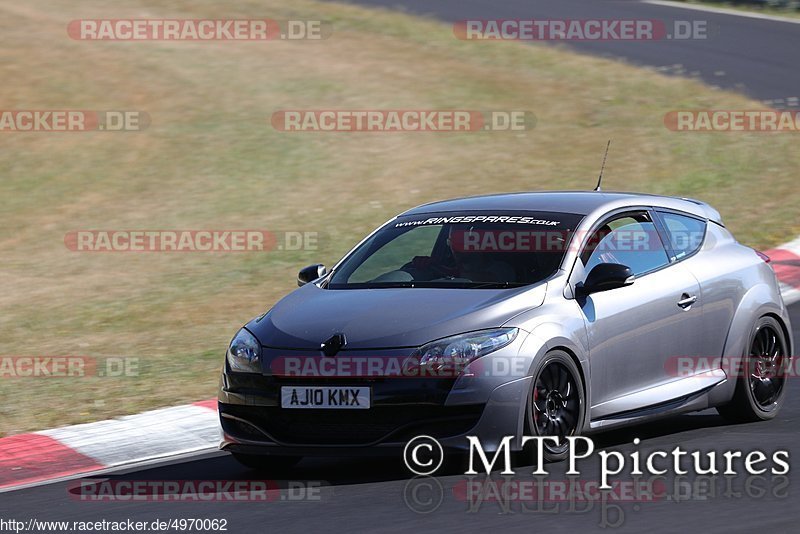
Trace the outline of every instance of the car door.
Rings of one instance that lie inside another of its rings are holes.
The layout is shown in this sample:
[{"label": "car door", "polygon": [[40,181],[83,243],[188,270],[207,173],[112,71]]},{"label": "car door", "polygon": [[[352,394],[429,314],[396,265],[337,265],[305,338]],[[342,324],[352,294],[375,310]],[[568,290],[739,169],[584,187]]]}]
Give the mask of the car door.
[{"label": "car door", "polygon": [[668,401],[672,391],[667,388],[651,389],[677,379],[671,359],[692,354],[695,339],[702,334],[700,316],[696,300],[699,296],[699,285],[694,276],[679,263],[671,263],[650,211],[642,209],[612,215],[595,227],[576,262],[584,278],[595,265],[602,263],[618,263],[629,266],[636,277],[632,285],[589,295],[578,300],[587,327],[591,372],[591,412],[592,420]]},{"label": "car door", "polygon": [[[702,373],[711,360],[722,355],[730,326],[735,312],[738,286],[730,282],[728,269],[720,267],[719,255],[700,252],[706,241],[707,234],[712,246],[719,238],[714,229],[709,229],[707,221],[695,216],[674,210],[658,209],[656,215],[660,220],[671,251],[671,260],[682,264],[700,283],[699,308],[702,313],[703,335],[698,338],[695,355],[700,358],[694,368],[695,372]],[[687,368],[684,373],[689,372]]]}]

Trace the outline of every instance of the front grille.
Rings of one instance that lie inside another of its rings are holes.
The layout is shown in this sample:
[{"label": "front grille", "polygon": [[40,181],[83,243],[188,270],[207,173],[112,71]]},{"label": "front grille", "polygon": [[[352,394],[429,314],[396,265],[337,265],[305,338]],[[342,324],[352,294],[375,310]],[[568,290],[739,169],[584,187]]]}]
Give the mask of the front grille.
[{"label": "front grille", "polygon": [[[418,405],[374,406],[367,410],[288,410],[275,407],[262,407],[231,405],[220,405],[220,411],[245,420],[261,429],[279,442],[300,445],[365,445],[377,442],[403,442],[419,434],[427,434],[437,438],[441,438],[463,434],[476,425],[483,411],[483,405],[453,406]],[[223,418],[226,432],[249,439],[255,439],[251,432],[241,435],[243,428]]]}]

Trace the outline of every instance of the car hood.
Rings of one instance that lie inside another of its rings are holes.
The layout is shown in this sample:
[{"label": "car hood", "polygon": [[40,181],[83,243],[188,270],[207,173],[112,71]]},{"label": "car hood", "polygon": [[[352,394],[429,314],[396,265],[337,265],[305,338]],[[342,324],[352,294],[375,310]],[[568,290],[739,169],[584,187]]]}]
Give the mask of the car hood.
[{"label": "car hood", "polygon": [[510,289],[457,289],[423,288],[357,289],[335,290],[322,289],[313,284],[307,284],[282,299],[266,314],[250,322],[246,327],[267,347],[304,350],[319,350],[321,344],[335,334],[345,334],[346,345],[342,350],[415,347],[440,338],[470,331],[501,326],[517,314],[541,305],[546,291],[546,282],[536,286]]}]

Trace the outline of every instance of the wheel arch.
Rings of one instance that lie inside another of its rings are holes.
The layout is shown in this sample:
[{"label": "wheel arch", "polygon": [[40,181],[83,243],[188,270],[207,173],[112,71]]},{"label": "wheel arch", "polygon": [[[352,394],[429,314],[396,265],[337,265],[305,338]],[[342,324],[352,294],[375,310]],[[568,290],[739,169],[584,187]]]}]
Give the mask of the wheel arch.
[{"label": "wheel arch", "polygon": [[742,356],[747,345],[753,324],[760,317],[769,315],[775,317],[779,322],[787,335],[787,340],[791,337],[786,325],[786,311],[780,304],[780,296],[775,294],[776,290],[765,284],[757,284],[749,289],[740,300],[732,318],[728,330],[722,355],[731,358],[737,358]]},{"label": "wheel arch", "polygon": [[790,356],[793,354],[794,347],[793,346],[793,340],[791,331],[787,323],[782,316],[776,313],[772,312],[768,312],[765,316],[771,317],[776,320],[782,329],[787,346],[787,351]]},{"label": "wheel arch", "polygon": [[[790,351],[793,345],[791,331],[788,327],[788,313],[783,305],[777,289],[765,283],[755,285],[748,290],[739,301],[728,329],[722,355],[732,368],[736,368],[747,350],[753,325],[760,317],[769,316],[775,318],[782,327]],[[726,384],[720,386],[712,401],[712,405],[724,404],[733,397],[737,380],[728,380]]]},{"label": "wheel arch", "polygon": [[[581,425],[581,433],[589,428],[590,409],[591,403],[590,372],[588,356],[588,351],[580,346],[583,338],[575,339],[574,333],[562,331],[563,325],[549,323],[541,325],[532,332],[525,344],[521,349],[523,351],[528,350],[536,355],[532,359],[528,374],[531,378],[532,385],[535,372],[539,364],[546,355],[554,351],[564,352],[573,362],[577,366],[585,403],[583,418]],[[536,348],[531,344],[536,343]],[[525,423],[527,426],[527,415]]]}]

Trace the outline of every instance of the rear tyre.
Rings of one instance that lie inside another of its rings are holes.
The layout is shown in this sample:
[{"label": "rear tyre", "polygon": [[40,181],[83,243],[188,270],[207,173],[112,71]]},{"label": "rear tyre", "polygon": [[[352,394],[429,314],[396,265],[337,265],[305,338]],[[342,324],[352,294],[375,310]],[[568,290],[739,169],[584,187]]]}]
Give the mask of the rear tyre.
[{"label": "rear tyre", "polygon": [[284,456],[258,455],[238,453],[231,453],[234,458],[242,465],[256,471],[263,472],[283,472],[296,465],[303,458],[299,456]]},{"label": "rear tyre", "polygon": [[558,436],[558,445],[545,441],[543,445],[544,461],[551,462],[562,461],[568,456],[569,444],[564,438],[579,435],[583,423],[585,408],[584,391],[577,366],[569,354],[563,351],[555,350],[545,355],[534,373],[532,390],[528,400],[527,424],[533,435],[540,436]]},{"label": "rear tyre", "polygon": [[749,340],[749,348],[740,366],[734,396],[730,403],[717,408],[718,413],[732,422],[751,422],[775,418],[785,399],[786,389],[786,379],[790,362],[784,331],[778,321],[771,317],[763,316],[754,324]]}]

